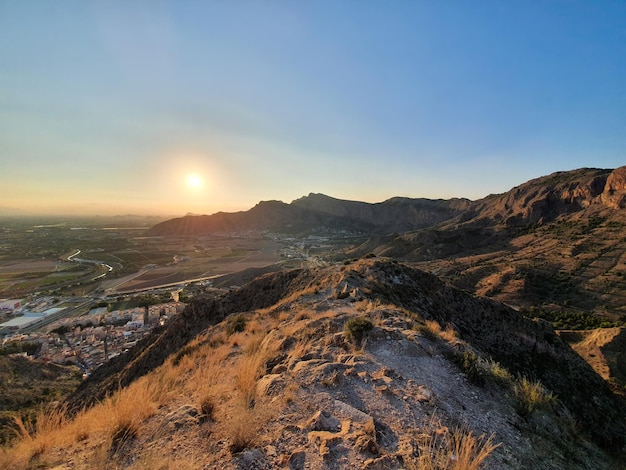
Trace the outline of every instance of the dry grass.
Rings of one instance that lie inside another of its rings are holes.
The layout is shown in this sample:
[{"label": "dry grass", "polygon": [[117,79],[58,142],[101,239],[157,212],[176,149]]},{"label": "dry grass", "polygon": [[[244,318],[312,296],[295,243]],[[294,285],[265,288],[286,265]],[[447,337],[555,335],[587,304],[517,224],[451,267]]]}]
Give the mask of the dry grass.
[{"label": "dry grass", "polygon": [[241,400],[246,407],[251,407],[253,404],[256,397],[256,389],[257,381],[261,375],[261,367],[264,362],[260,356],[243,356],[240,360],[237,367],[237,384]]},{"label": "dry grass", "polygon": [[231,453],[236,453],[260,444],[260,439],[262,435],[266,440],[269,436],[263,432],[263,429],[277,412],[279,405],[275,403],[263,403],[263,406],[259,406],[252,408],[244,406],[240,401],[230,410],[229,417],[225,430],[226,436],[228,440]]},{"label": "dry grass", "polygon": [[445,427],[432,433],[428,438],[424,438],[422,453],[418,458],[408,462],[407,468],[414,470],[479,470],[487,459],[500,444],[493,443],[493,435],[488,438],[481,436],[477,437],[472,432],[458,429],[451,432]]},{"label": "dry grass", "polygon": [[43,410],[37,417],[36,426],[31,426],[18,419],[16,423],[19,431],[19,441],[14,444],[12,448],[3,450],[0,456],[0,469],[45,468],[52,465],[48,451],[54,447],[67,447],[92,436],[102,444],[103,455],[109,450],[116,451],[129,439],[137,435],[144,420],[156,411],[156,389],[147,379],[141,379],[92,408],[77,415],[71,420],[67,417],[64,410],[60,408]]},{"label": "dry grass", "polygon": [[265,370],[265,365],[268,360],[276,354],[276,346],[273,341],[268,341],[271,337],[262,334],[259,334],[248,337],[243,347],[243,353],[237,364],[237,385],[240,395],[241,400],[246,407],[251,407],[254,403],[256,396],[256,387],[258,379],[262,376]]},{"label": "dry grass", "polygon": [[510,386],[513,382],[514,378],[512,374],[506,368],[502,366],[497,362],[491,359],[484,362],[484,366],[486,371],[493,380],[497,383],[503,386]]},{"label": "dry grass", "polygon": [[545,407],[552,403],[556,400],[555,396],[550,392],[545,389],[541,382],[537,381],[532,381],[525,377],[519,377],[515,382],[513,386],[513,393],[516,400],[516,409],[519,414],[524,417],[528,416],[537,410]]},{"label": "dry grass", "polygon": [[46,451],[52,447],[65,444],[70,436],[59,431],[67,424],[64,408],[46,408],[38,413],[35,424],[25,422],[19,417],[15,417],[16,430],[19,440],[11,449],[3,449],[0,455],[0,468],[7,469],[25,468],[29,466],[45,465],[41,461]]},{"label": "dry grass", "polygon": [[449,342],[454,342],[458,340],[458,336],[455,330],[451,326],[447,326],[444,331],[438,321],[428,320],[421,324],[417,325],[416,329],[424,336],[430,339],[436,339],[440,338],[445,340]]},{"label": "dry grass", "polygon": [[129,440],[137,436],[143,422],[155,413],[158,405],[155,398],[158,394],[153,384],[147,378],[142,378],[104,401],[99,407],[93,409],[93,412],[85,415],[91,417],[91,422],[84,423],[90,428],[103,430],[105,434],[105,441],[110,450],[116,451]]},{"label": "dry grass", "polygon": [[229,436],[230,451],[233,453],[237,453],[252,445],[253,442],[258,430],[255,424],[255,416],[254,411],[249,408],[238,407],[231,417],[229,423],[227,432]]},{"label": "dry grass", "polygon": [[201,412],[207,419],[211,419],[217,402],[217,398],[220,394],[222,387],[226,385],[224,379],[223,368],[226,367],[225,363],[231,350],[230,346],[223,344],[216,348],[206,347],[199,350],[196,359],[197,366],[189,377],[184,388],[197,405]]}]

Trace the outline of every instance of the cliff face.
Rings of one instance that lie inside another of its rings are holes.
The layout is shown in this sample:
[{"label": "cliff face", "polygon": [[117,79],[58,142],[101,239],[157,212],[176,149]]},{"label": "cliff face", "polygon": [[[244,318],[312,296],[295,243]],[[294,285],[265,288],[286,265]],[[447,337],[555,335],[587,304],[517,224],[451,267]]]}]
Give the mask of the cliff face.
[{"label": "cliff face", "polygon": [[626,208],[626,165],[615,170],[608,176],[601,199],[606,206],[616,209]]},{"label": "cliff face", "polygon": [[476,202],[472,208],[475,215],[474,220],[479,221],[489,220],[511,226],[545,223],[561,215],[576,212],[596,204],[602,203],[601,196],[612,170],[592,169],[581,169],[567,172],[559,172],[527,182],[502,195],[492,196]]}]

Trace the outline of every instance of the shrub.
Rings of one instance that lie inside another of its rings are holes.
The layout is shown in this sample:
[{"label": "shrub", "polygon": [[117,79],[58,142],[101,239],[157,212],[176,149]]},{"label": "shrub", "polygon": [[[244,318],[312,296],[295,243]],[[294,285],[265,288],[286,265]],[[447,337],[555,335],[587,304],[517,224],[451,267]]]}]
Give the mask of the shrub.
[{"label": "shrub", "polygon": [[466,375],[470,383],[477,385],[484,385],[485,380],[482,368],[480,367],[478,355],[471,351],[464,351],[463,353],[458,355],[457,363]]},{"label": "shrub", "polygon": [[493,360],[488,360],[485,364],[486,371],[493,380],[497,383],[502,386],[510,386],[514,379],[512,375],[506,368],[502,366],[497,362]]},{"label": "shrub", "polygon": [[525,377],[519,377],[513,386],[513,391],[516,402],[516,410],[520,416],[527,417],[535,411],[539,409],[547,406],[555,401],[555,397],[551,392],[547,391],[539,381],[533,381]]},{"label": "shrub", "polygon": [[200,410],[205,420],[209,420],[213,419],[214,403],[212,397],[206,394],[200,401]]},{"label": "shrub", "polygon": [[345,325],[344,330],[349,340],[353,341],[355,345],[360,346],[366,334],[373,329],[374,325],[370,320],[364,317],[356,317],[348,320]]},{"label": "shrub", "polygon": [[228,323],[226,328],[226,332],[229,336],[235,333],[239,332],[243,332],[246,328],[247,320],[245,316],[240,314],[235,316],[228,319]]}]

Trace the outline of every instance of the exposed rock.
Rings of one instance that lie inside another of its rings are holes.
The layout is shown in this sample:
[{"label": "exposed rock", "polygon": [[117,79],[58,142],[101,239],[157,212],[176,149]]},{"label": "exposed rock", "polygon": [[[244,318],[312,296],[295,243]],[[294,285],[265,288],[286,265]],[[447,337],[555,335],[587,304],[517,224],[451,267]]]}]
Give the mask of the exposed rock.
[{"label": "exposed rock", "polygon": [[248,470],[264,468],[266,467],[267,462],[263,453],[258,449],[250,449],[243,452],[239,457],[239,467],[243,470]]},{"label": "exposed rock", "polygon": [[309,428],[315,431],[319,431],[338,432],[341,430],[341,422],[335,417],[331,415],[328,411],[324,410],[320,410],[313,415],[309,422]]},{"label": "exposed rock", "polygon": [[401,463],[396,456],[389,455],[385,455],[385,456],[373,459],[369,459],[364,463],[363,470],[392,470],[401,468]]},{"label": "exposed rock", "polygon": [[360,452],[365,453],[370,453],[376,455],[378,455],[380,451],[379,447],[374,437],[366,435],[367,434],[363,434],[358,437],[356,441],[355,446]]},{"label": "exposed rock", "polygon": [[305,465],[306,457],[306,452],[303,450],[297,450],[292,452],[288,459],[288,466],[290,470],[303,470]]},{"label": "exposed rock", "polygon": [[280,393],[284,387],[284,380],[281,374],[267,374],[259,379],[257,383],[257,393],[262,396],[271,396],[276,395]]},{"label": "exposed rock", "polygon": [[340,400],[334,400],[334,409],[336,413],[344,416],[348,418],[353,422],[364,424],[370,423],[373,429],[373,418],[369,415]]},{"label": "exposed rock", "polygon": [[616,209],[625,208],[626,206],[626,166],[615,169],[608,177],[602,195],[602,202],[609,207]]}]

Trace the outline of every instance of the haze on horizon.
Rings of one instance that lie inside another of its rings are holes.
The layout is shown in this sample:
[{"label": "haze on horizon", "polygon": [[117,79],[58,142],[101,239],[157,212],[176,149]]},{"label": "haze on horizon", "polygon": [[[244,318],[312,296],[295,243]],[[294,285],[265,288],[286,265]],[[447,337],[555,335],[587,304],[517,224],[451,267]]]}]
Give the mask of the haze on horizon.
[{"label": "haze on horizon", "polygon": [[298,2],[66,1],[60,2],[0,2],[0,206],[33,213],[102,214],[175,214],[246,210],[261,200],[278,199],[288,202],[314,191],[340,198],[376,202],[395,196],[439,198],[464,197],[477,199],[552,172],[583,167],[615,168],[625,164],[626,148],[626,4],[618,1],[592,2],[435,2]]}]

